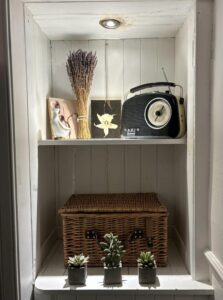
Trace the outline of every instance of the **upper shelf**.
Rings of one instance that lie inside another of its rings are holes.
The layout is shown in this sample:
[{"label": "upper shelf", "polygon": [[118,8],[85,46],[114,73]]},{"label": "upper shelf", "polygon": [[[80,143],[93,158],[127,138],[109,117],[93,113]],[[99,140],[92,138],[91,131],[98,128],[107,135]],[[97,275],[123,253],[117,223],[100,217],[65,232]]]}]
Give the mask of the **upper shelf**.
[{"label": "upper shelf", "polygon": [[120,139],[122,138],[116,139],[110,139],[104,138],[106,139],[88,139],[62,140],[42,140],[38,142],[39,147],[40,146],[65,146],[86,145],[150,145],[155,144],[153,145],[160,144],[168,144],[166,145],[173,144],[186,144],[186,138],[176,139],[171,139],[165,138],[167,139]]}]

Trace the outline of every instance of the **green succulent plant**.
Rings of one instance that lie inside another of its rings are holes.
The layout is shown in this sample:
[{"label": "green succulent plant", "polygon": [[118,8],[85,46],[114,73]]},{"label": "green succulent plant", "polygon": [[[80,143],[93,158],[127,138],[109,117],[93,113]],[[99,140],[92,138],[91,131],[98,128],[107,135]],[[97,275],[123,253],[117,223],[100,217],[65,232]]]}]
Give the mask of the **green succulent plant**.
[{"label": "green succulent plant", "polygon": [[122,256],[124,255],[125,251],[121,241],[119,240],[117,235],[113,235],[113,233],[109,233],[104,235],[104,242],[100,242],[101,247],[104,253],[104,257],[101,259],[104,264],[107,268],[112,268],[119,267],[121,262]]},{"label": "green succulent plant", "polygon": [[82,254],[78,255],[74,255],[73,257],[69,257],[68,260],[68,266],[71,267],[79,268],[84,266],[84,265],[88,263],[89,259],[89,256],[86,257]]},{"label": "green succulent plant", "polygon": [[139,258],[137,259],[138,265],[139,267],[144,268],[153,268],[155,265],[155,259],[154,255],[150,252],[141,252]]}]

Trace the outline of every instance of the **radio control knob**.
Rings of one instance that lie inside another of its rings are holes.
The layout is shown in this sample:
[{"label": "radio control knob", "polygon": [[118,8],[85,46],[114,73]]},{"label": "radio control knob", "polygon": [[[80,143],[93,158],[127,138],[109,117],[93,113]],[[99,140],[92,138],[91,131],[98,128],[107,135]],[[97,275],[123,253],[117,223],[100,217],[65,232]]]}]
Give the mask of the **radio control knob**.
[{"label": "radio control knob", "polygon": [[184,99],[182,98],[180,98],[179,102],[181,105],[184,104]]}]

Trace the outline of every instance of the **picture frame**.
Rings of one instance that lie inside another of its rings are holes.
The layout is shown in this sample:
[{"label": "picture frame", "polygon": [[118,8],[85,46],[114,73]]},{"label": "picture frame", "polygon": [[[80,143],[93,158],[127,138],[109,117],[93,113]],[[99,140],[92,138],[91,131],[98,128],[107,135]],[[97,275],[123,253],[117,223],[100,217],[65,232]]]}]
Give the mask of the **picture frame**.
[{"label": "picture frame", "polygon": [[51,138],[54,139],[76,139],[77,137],[77,120],[76,111],[75,107],[76,107],[75,101],[71,101],[63,99],[57,98],[49,98],[48,101],[48,107],[50,124],[51,132]]},{"label": "picture frame", "polygon": [[91,100],[91,130],[92,138],[120,138],[121,130],[121,100]]}]

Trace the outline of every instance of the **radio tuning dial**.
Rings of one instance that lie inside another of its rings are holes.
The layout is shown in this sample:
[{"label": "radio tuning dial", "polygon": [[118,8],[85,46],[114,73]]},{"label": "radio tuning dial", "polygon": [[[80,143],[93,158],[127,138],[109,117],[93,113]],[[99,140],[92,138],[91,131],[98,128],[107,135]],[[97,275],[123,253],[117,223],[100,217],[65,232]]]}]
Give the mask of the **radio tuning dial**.
[{"label": "radio tuning dial", "polygon": [[159,115],[160,117],[162,113],[161,112],[161,111],[157,110],[159,111],[156,111],[155,113],[158,119]]},{"label": "radio tuning dial", "polygon": [[159,98],[155,98],[149,103],[145,111],[145,118],[147,123],[151,128],[156,129],[160,129],[166,126],[169,122],[171,118],[172,114],[172,110],[170,104],[165,99]]}]

